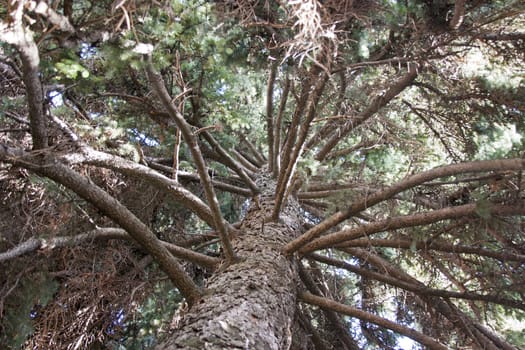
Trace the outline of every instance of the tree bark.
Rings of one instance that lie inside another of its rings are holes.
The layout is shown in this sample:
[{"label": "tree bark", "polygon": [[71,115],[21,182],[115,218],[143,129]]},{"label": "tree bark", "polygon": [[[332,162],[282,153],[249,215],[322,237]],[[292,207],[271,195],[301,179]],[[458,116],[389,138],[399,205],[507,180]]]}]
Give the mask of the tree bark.
[{"label": "tree bark", "polygon": [[283,244],[298,235],[299,223],[299,213],[296,206],[290,204],[283,209],[280,222],[271,222],[267,219],[271,214],[274,204],[273,196],[267,194],[275,190],[275,183],[268,177],[257,181],[259,185],[265,183],[268,190],[263,192],[258,198],[253,200],[240,228],[240,237],[232,240],[234,252],[240,258],[239,262],[220,268],[206,283],[202,299],[193,306],[183,318],[179,326],[168,340],[156,347],[157,350],[172,349],[290,349],[296,306],[298,275],[296,262],[285,257],[280,250]]}]

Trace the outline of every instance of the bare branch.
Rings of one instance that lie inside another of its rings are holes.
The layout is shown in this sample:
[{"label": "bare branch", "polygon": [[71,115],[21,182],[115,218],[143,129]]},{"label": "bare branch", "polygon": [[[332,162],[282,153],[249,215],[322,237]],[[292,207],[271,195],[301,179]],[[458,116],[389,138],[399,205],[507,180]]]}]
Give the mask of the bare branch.
[{"label": "bare branch", "polygon": [[[249,198],[252,194],[251,190],[213,179],[212,182],[213,186],[217,189],[241,195]],[[194,182],[199,182],[200,180],[198,175],[196,174],[183,171],[179,171],[178,174],[179,179],[187,180]],[[169,173],[174,169],[168,166],[157,163],[152,161],[148,161],[148,165],[153,169]],[[213,226],[212,221],[211,221],[209,226]],[[210,213],[210,220],[211,218],[211,211]],[[202,203],[204,205],[207,207],[206,204]]]},{"label": "bare branch", "polygon": [[[291,127],[287,136],[288,138],[282,156],[282,161],[279,174],[275,196],[275,204],[272,216],[272,220],[277,220],[282,206],[291,187],[290,184],[296,169],[297,163],[304,149],[304,145],[313,119],[314,119],[317,106],[326,84],[330,76],[315,65],[310,77],[312,83],[315,82],[313,90],[309,84],[305,85],[301,99],[305,98],[305,107],[297,109],[294,114],[292,124],[297,123],[298,133],[296,137],[296,127]],[[302,121],[303,111],[305,115]]]},{"label": "bare branch", "polygon": [[480,36],[480,38],[481,38],[485,40],[498,41],[512,41],[525,40],[525,32],[514,32],[508,33],[503,32],[499,33],[487,33]]},{"label": "bare branch", "polygon": [[62,31],[71,33],[75,33],[75,28],[71,25],[68,18],[58,13],[54,10],[44,1],[29,1],[27,6],[29,10],[34,11],[34,12],[47,18],[49,22],[58,28]]},{"label": "bare branch", "polygon": [[[86,233],[73,236],[53,237],[48,239],[44,238],[32,238],[7,251],[0,253],[0,263],[37,250],[50,250],[63,247],[70,247],[99,240],[119,239],[124,240],[133,241],[132,237],[122,228],[98,228]],[[192,262],[205,268],[214,269],[220,263],[220,259],[204,255],[171,243],[160,241],[175,257]]]},{"label": "bare branch", "polygon": [[465,0],[455,0],[454,11],[453,17],[452,18],[449,23],[449,25],[452,30],[456,30],[460,27],[463,22],[465,14]]},{"label": "bare branch", "polygon": [[[349,349],[355,350],[359,350],[359,346],[351,337],[346,327],[342,322],[341,319],[337,313],[330,309],[323,309],[325,316],[335,329],[338,330],[338,336],[341,342]],[[311,293],[314,295],[322,295],[320,288],[316,284],[308,272],[299,264],[299,274],[302,281],[309,291]]]},{"label": "bare branch", "polygon": [[[350,229],[340,231],[321,237],[307,244],[298,251],[303,255],[313,251],[335,246],[335,245],[358,238],[367,237],[375,233],[395,230],[403,228],[425,225],[444,220],[455,219],[468,216],[476,215],[477,208],[476,204],[468,204],[464,205],[451,207],[410,215],[394,217],[360,226]],[[495,205],[490,208],[490,213],[494,215],[525,215],[525,206],[511,206]]]},{"label": "bare branch", "polygon": [[231,166],[232,170],[242,179],[251,190],[253,195],[255,195],[260,191],[255,183],[247,174],[244,168],[228,154],[209,132],[205,131],[206,132],[201,133],[206,140],[220,156],[224,157],[228,162]]},{"label": "bare branch", "polygon": [[312,324],[310,319],[308,319],[306,315],[301,310],[297,310],[298,314],[297,318],[299,319],[300,325],[304,328],[313,344],[315,350],[329,350],[325,345],[321,336],[317,330]]},{"label": "bare branch", "polygon": [[255,176],[253,175],[259,171],[259,170],[256,165],[253,164],[239,152],[235,149],[231,149],[231,152],[236,158],[239,162],[243,166],[245,170],[244,171],[248,173],[253,177]]},{"label": "bare branch", "polygon": [[10,20],[9,24],[0,21],[0,40],[4,41],[15,46],[19,53],[22,63],[23,80],[26,90],[28,104],[31,132],[34,149],[42,149],[48,147],[48,138],[45,114],[43,103],[43,91],[39,73],[39,64],[40,60],[38,48],[34,40],[32,32],[24,26],[22,20],[24,5],[25,1],[19,1],[13,8],[10,14]]},{"label": "bare branch", "polygon": [[308,292],[300,292],[298,296],[300,300],[309,304],[318,306],[324,309],[332,310],[339,313],[352,317],[358,318],[365,321],[373,323],[380,326],[391,330],[408,337],[424,345],[433,350],[448,350],[448,348],[431,337],[407,327],[401,325],[395,322],[382,318],[378,316],[344,304],[322,297],[316,296]]},{"label": "bare branch", "polygon": [[316,160],[324,160],[331,150],[336,146],[338,142],[349,134],[353,130],[372,116],[383,107],[385,106],[411,84],[412,81],[417,77],[419,66],[416,64],[408,64],[408,72],[396,81],[381,94],[373,99],[368,107],[358,115],[336,130],[321,149],[316,155]]},{"label": "bare branch", "polygon": [[322,263],[338,267],[365,277],[386,283],[391,285],[414,293],[423,296],[433,296],[445,298],[453,298],[488,302],[525,310],[525,304],[519,302],[515,300],[504,298],[498,295],[493,295],[487,294],[485,295],[472,292],[460,292],[444,290],[429,288],[419,281],[417,283],[401,280],[383,273],[373,271],[338,260],[312,253],[309,257]]},{"label": "bare branch", "polygon": [[255,156],[248,151],[243,149],[238,146],[234,148],[238,154],[242,155],[243,158],[249,161],[250,164],[255,166],[258,172],[259,171],[265,163],[264,161],[262,162],[259,161],[256,156]]},{"label": "bare branch", "polygon": [[[292,116],[291,122],[287,129],[283,147],[280,154],[281,161],[280,162],[280,169],[284,169],[288,166],[291,156],[293,148],[296,142],[297,135],[300,125],[301,119],[307,106],[311,91],[310,88],[315,85],[316,78],[321,70],[318,66],[313,66],[308,77],[308,81],[304,84],[299,98],[295,106],[294,112]],[[279,177],[278,184],[283,176],[283,171],[279,171]]]},{"label": "bare branch", "polygon": [[214,224],[213,216],[209,207],[198,197],[186,189],[177,182],[145,166],[114,155],[94,150],[86,146],[83,146],[81,153],[72,153],[62,156],[61,159],[65,160],[70,164],[81,163],[88,164],[111,169],[126,175],[142,179],[163,190],[166,190],[168,194],[172,195],[184,205],[196,213],[197,215],[211,226],[215,225]]},{"label": "bare branch", "polygon": [[188,300],[189,304],[195,303],[201,296],[201,292],[170,252],[161,243],[151,230],[123,205],[98,186],[78,173],[66,166],[50,155],[46,155],[44,163],[34,156],[30,155],[15,159],[7,159],[6,154],[2,154],[4,150],[0,148],[0,159],[7,160],[14,164],[20,165],[39,174],[47,177],[68,188],[93,205],[127,231],[147,252],[153,256],[173,283]]},{"label": "bare branch", "polygon": [[516,158],[514,159],[491,160],[468,162],[439,167],[413,175],[389,187],[358,199],[346,210],[337,212],[309,230],[299,237],[285,245],[283,249],[285,253],[289,254],[297,250],[324,232],[345,220],[362,211],[373,206],[378,203],[388,199],[401,192],[413,187],[437,178],[472,172],[480,172],[510,170],[523,170],[525,167],[525,159]]},{"label": "bare branch", "polygon": [[245,136],[241,135],[241,140],[246,144],[248,148],[252,153],[255,158],[256,158],[257,162],[257,166],[262,166],[266,161],[259,151],[257,149],[254,144],[253,144],[248,140],[247,140]]},{"label": "bare branch", "polygon": [[20,244],[6,251],[0,253],[0,263],[10,260],[30,252],[34,251],[38,249],[42,246],[42,240],[33,238]]},{"label": "bare branch", "polygon": [[348,241],[338,246],[343,247],[386,247],[406,249],[414,249],[425,251],[439,251],[458,254],[473,254],[479,256],[486,256],[503,262],[506,261],[512,261],[525,262],[525,254],[521,254],[506,250],[500,250],[496,251],[476,245],[454,244],[434,240],[424,241],[419,241],[415,242],[409,239],[372,239],[364,238]]},{"label": "bare branch", "polygon": [[174,149],[173,154],[172,176],[175,181],[178,182],[179,169],[180,161],[179,159],[180,155],[181,135],[180,129],[178,127],[176,131],[176,132]]},{"label": "bare branch", "polygon": [[277,154],[278,150],[275,149],[275,134],[276,130],[274,123],[273,106],[273,102],[274,88],[278,65],[278,61],[274,61],[271,66],[267,84],[266,109],[267,134],[268,154],[268,160],[269,172],[273,174],[275,165],[275,155]]},{"label": "bare branch", "polygon": [[444,138],[442,134],[437,131],[433,125],[433,122],[429,121],[426,117],[411,104],[408,101],[404,100],[402,102],[409,107],[410,110],[423,121],[432,132],[434,134],[436,138],[440,140],[440,141],[451,157],[454,161],[459,161],[459,157],[455,154],[449,145]]},{"label": "bare branch", "polygon": [[228,235],[228,230],[221,213],[219,204],[212,185],[211,180],[206,168],[205,162],[198,144],[197,139],[191,130],[189,124],[185,121],[184,117],[176,106],[172,102],[172,100],[165,86],[162,78],[154,69],[151,57],[147,57],[146,70],[149,81],[155,92],[165,107],[180,129],[183,137],[189,148],[193,158],[199,174],[201,182],[205,192],[207,200],[213,215],[214,224],[214,228],[218,231],[227,261],[230,263],[236,260],[232,245]]},{"label": "bare branch", "polygon": [[366,140],[362,141],[355,145],[354,146],[339,150],[330,152],[325,158],[329,160],[338,158],[349,154],[356,151],[357,150],[369,149],[386,143],[386,140],[385,140],[381,138],[377,140]]},{"label": "bare branch", "polygon": [[290,89],[291,81],[287,75],[284,85],[282,95],[280,99],[280,103],[278,112],[275,121],[273,125],[274,129],[274,141],[273,148],[275,153],[273,171],[272,176],[277,179],[279,175],[280,171],[280,167],[281,145],[281,136],[282,120],[284,115],[286,104],[288,97]]},{"label": "bare branch", "polygon": [[[419,298],[424,303],[424,307],[429,307],[436,310],[449,320],[454,326],[461,330],[465,335],[473,340],[479,345],[483,344],[486,349],[496,350],[500,349],[511,350],[518,350],[500,338],[465,314],[449,301],[434,296],[421,294]],[[375,266],[381,272],[397,279],[416,284],[420,284],[420,282],[384,259],[373,253],[359,248],[346,248],[342,250],[353,256],[363,260]]]}]

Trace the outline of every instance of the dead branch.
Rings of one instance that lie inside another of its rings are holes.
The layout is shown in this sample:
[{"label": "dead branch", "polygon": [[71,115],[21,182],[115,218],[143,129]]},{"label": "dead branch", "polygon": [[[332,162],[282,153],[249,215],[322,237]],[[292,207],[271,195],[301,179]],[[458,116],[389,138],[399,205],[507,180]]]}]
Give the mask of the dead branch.
[{"label": "dead branch", "polygon": [[[49,239],[43,238],[32,238],[4,252],[0,253],[0,263],[38,250],[48,251],[58,248],[74,246],[92,242],[96,240],[103,240],[116,239],[133,241],[132,237],[124,230],[119,228],[98,228],[86,233],[73,236],[54,237]],[[220,259],[204,255],[171,243],[160,241],[175,257],[189,261],[206,268],[213,269],[220,263]]]},{"label": "dead branch", "polygon": [[[429,307],[439,312],[466,335],[478,344],[484,344],[488,349],[495,350],[499,349],[512,350],[517,350],[512,346],[475,321],[469,316],[460,310],[448,300],[444,300],[438,297],[422,295],[419,297],[425,308]],[[416,284],[420,282],[378,255],[360,248],[345,248],[342,250],[352,256],[366,261],[374,266],[381,272],[397,279]]]},{"label": "dead branch", "polygon": [[273,106],[274,102],[273,100],[275,80],[276,79],[278,64],[275,60],[271,65],[267,85],[266,108],[267,139],[268,147],[268,160],[269,172],[273,174],[275,165],[275,156],[277,152],[275,148],[275,140],[276,128],[274,124]]}]

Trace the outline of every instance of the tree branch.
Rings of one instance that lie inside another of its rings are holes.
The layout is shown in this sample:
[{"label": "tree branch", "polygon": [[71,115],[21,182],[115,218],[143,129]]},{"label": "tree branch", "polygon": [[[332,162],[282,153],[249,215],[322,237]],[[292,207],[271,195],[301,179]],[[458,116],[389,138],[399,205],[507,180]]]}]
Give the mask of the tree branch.
[{"label": "tree branch", "polygon": [[232,170],[243,180],[250,189],[252,191],[252,195],[255,195],[260,191],[255,183],[247,174],[243,167],[228,154],[209,132],[205,131],[202,134],[206,140],[220,156],[224,157],[228,162],[231,166]]},{"label": "tree branch", "polygon": [[311,69],[309,74],[305,80],[301,94],[295,106],[290,125],[287,127],[287,131],[283,147],[280,154],[280,159],[281,159],[279,167],[282,171],[279,171],[278,183],[281,182],[284,175],[283,169],[287,168],[289,165],[293,148],[296,142],[297,135],[304,112],[307,107],[311,94],[311,86],[314,86],[322,69],[315,64]]},{"label": "tree branch", "polygon": [[453,16],[449,23],[449,27],[453,30],[457,30],[460,27],[463,22],[465,14],[465,0],[455,0],[454,11],[454,12]]},{"label": "tree branch", "polygon": [[[224,182],[215,180],[213,178],[212,182],[213,186],[217,189],[241,195],[245,197],[250,197],[252,194],[251,190]],[[148,166],[152,169],[164,172],[169,174],[174,168],[155,162],[156,161],[147,160]],[[199,182],[200,180],[197,174],[187,172],[179,170],[178,174],[178,178],[184,180],[194,182]],[[212,221],[211,212],[208,207],[208,210],[210,215],[209,217],[211,220],[208,224],[213,227],[213,221]],[[207,207],[207,205],[203,203],[202,204]]]},{"label": "tree branch", "polygon": [[[315,83],[313,91],[308,83],[304,89],[308,90],[309,95],[304,109],[306,110],[304,119],[301,123],[297,137],[292,133],[289,137],[282,155],[283,162],[281,165],[275,195],[275,204],[272,216],[272,220],[277,220],[282,206],[290,188],[290,184],[296,169],[297,163],[304,149],[304,144],[306,139],[313,119],[314,119],[317,105],[330,75],[316,67],[311,78]],[[296,115],[294,115],[294,119],[301,120],[302,110],[296,111]]]},{"label": "tree branch", "polygon": [[401,280],[386,274],[373,271],[359,267],[353,265],[342,261],[316,254],[310,254],[309,257],[319,262],[347,270],[365,277],[386,283],[391,285],[414,293],[421,296],[433,296],[445,298],[453,298],[469,300],[489,302],[523,310],[525,310],[525,304],[521,303],[517,301],[490,294],[484,295],[472,292],[458,292],[431,288],[427,287],[421,282],[415,283]]},{"label": "tree branch", "polygon": [[278,65],[278,61],[274,61],[271,66],[267,84],[266,109],[267,134],[268,154],[268,160],[269,172],[273,174],[275,165],[275,155],[277,154],[278,150],[275,149],[275,131],[277,130],[274,124],[273,107],[273,100],[274,88]]},{"label": "tree branch", "polygon": [[[70,247],[98,240],[118,239],[123,240],[134,241],[130,235],[122,228],[99,228],[86,233],[73,236],[53,237],[48,239],[42,238],[32,238],[22,243],[7,251],[0,253],[0,263],[37,250],[50,250],[63,247]],[[171,243],[160,241],[175,257],[186,260],[208,269],[214,269],[220,263],[220,259],[198,253]]]},{"label": "tree branch", "polygon": [[151,230],[123,205],[98,186],[60,162],[49,154],[45,156],[43,161],[30,154],[23,157],[7,159],[8,154],[4,152],[5,147],[0,147],[0,158],[28,169],[49,178],[71,190],[99,209],[103,213],[127,231],[149,254],[153,256],[173,283],[187,299],[189,304],[196,302],[201,296],[201,292],[170,252],[161,243]]},{"label": "tree branch", "polygon": [[406,249],[414,249],[426,251],[432,250],[458,254],[471,254],[489,257],[503,262],[506,261],[510,261],[525,262],[525,254],[514,253],[506,250],[500,251],[496,251],[474,245],[451,244],[444,242],[440,242],[430,239],[427,241],[420,241],[414,242],[409,239],[372,239],[364,238],[362,239],[356,239],[341,244],[340,247],[386,247]]},{"label": "tree branch", "polygon": [[60,29],[61,31],[71,33],[75,33],[75,28],[72,26],[67,17],[61,15],[51,8],[48,5],[45,1],[29,1],[28,6],[29,10],[34,11],[34,12],[47,18],[49,22]]},{"label": "tree branch", "polygon": [[[410,215],[394,217],[349,229],[336,232],[316,239],[302,247],[299,251],[302,255],[318,250],[334,246],[344,242],[363,237],[367,237],[378,232],[390,231],[405,228],[430,224],[440,221],[445,220],[455,219],[468,216],[476,215],[477,209],[476,204],[468,204],[464,205],[451,207]],[[490,213],[494,215],[525,215],[525,206],[513,206],[495,205],[490,208]]]},{"label": "tree branch", "polygon": [[[340,317],[337,313],[330,309],[322,309],[325,316],[332,325],[338,332],[340,341],[345,345],[347,349],[355,350],[359,350],[359,346],[351,337],[345,325],[341,321]],[[299,265],[299,274],[301,279],[308,290],[314,295],[322,295],[321,291],[312,278],[300,263]]]},{"label": "tree branch", "polygon": [[257,149],[253,143],[252,144],[249,140],[248,141],[244,135],[241,135],[241,139],[246,145],[256,159],[257,161],[257,166],[262,166],[266,161],[259,151]]},{"label": "tree branch", "polygon": [[[452,324],[464,333],[464,335],[472,339],[479,345],[483,344],[487,349],[494,350],[502,349],[509,350],[517,350],[517,349],[495,335],[476,322],[469,316],[464,313],[448,300],[444,300],[438,297],[421,294],[419,298],[425,304],[421,307],[425,308],[429,307],[436,310],[449,320]],[[346,248],[342,250],[354,257],[361,259],[373,265],[381,272],[397,279],[425,287],[425,286],[405,272],[394,266],[389,262],[373,253],[359,248]]]},{"label": "tree branch", "polygon": [[332,310],[339,313],[366,321],[391,330],[410,338],[424,345],[433,350],[448,350],[448,348],[431,337],[407,327],[403,326],[399,324],[353,307],[339,303],[335,301],[322,297],[316,296],[308,292],[300,292],[298,296],[301,301],[309,304],[318,306],[324,309]]},{"label": "tree branch", "polygon": [[189,148],[193,158],[212,213],[214,224],[214,228],[218,231],[227,261],[230,263],[234,262],[236,259],[231,242],[228,235],[228,230],[221,213],[219,204],[212,185],[210,176],[207,171],[205,163],[196,138],[190,128],[189,124],[185,121],[184,117],[179,110],[172,102],[172,100],[165,86],[162,78],[154,69],[151,56],[146,59],[146,70],[149,82],[157,95],[170,115],[175,121],[177,125],[180,129],[183,137]]},{"label": "tree branch", "polygon": [[399,193],[413,187],[437,178],[472,172],[500,171],[505,170],[523,170],[525,167],[525,159],[516,158],[515,159],[487,160],[462,163],[439,167],[413,175],[383,190],[377,191],[370,195],[366,195],[356,200],[350,207],[343,211],[339,211],[326,219],[283,247],[283,251],[287,254],[291,254],[315,238],[322,233],[360,212],[394,196]]},{"label": "tree branch", "polygon": [[240,164],[244,167],[245,171],[245,172],[249,172],[252,176],[259,171],[259,170],[256,165],[253,164],[245,157],[239,152],[235,149],[231,149],[231,153],[235,156]]},{"label": "tree branch", "polygon": [[525,40],[525,32],[514,32],[508,33],[503,32],[499,33],[487,33],[480,36],[480,38],[481,38],[485,40],[498,41],[512,41]]},{"label": "tree branch", "polygon": [[60,157],[70,164],[81,163],[88,164],[111,169],[120,173],[147,181],[156,187],[166,191],[185,206],[195,212],[195,214],[211,226],[215,225],[214,224],[213,216],[209,207],[198,197],[175,181],[141,164],[136,163],[120,157],[103,152],[97,151],[86,146],[82,146],[81,153],[71,153]]},{"label": "tree branch", "polygon": [[316,155],[316,159],[320,161],[324,160],[330,152],[337,144],[342,139],[348,135],[353,130],[372,116],[383,107],[385,106],[411,84],[413,80],[417,77],[419,66],[413,63],[408,65],[408,72],[392,84],[388,88],[383,94],[374,98],[368,108],[352,119],[341,127],[336,130]]},{"label": "tree branch", "polygon": [[38,48],[34,40],[32,32],[24,26],[22,19],[25,1],[18,1],[9,14],[10,18],[10,24],[0,22],[0,39],[15,46],[19,53],[22,63],[22,76],[26,91],[29,112],[30,126],[34,149],[42,149],[48,147],[48,136],[43,101],[44,103],[42,85],[40,79],[39,61],[40,61]]}]

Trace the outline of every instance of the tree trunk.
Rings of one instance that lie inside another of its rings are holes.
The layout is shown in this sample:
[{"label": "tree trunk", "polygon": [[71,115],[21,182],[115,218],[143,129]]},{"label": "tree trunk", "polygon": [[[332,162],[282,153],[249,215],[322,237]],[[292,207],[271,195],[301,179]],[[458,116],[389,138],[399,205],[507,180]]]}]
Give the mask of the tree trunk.
[{"label": "tree trunk", "polygon": [[295,315],[298,279],[298,270],[295,262],[281,254],[281,247],[299,233],[299,215],[298,206],[288,205],[283,212],[278,223],[267,220],[271,215],[275,199],[269,195],[275,188],[272,179],[266,178],[261,180],[263,191],[261,195],[253,199],[241,226],[239,235],[232,239],[233,248],[240,261],[220,268],[206,283],[202,299],[196,303],[182,319],[179,326],[168,340],[156,347],[157,350],[171,349],[290,349]]}]

